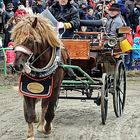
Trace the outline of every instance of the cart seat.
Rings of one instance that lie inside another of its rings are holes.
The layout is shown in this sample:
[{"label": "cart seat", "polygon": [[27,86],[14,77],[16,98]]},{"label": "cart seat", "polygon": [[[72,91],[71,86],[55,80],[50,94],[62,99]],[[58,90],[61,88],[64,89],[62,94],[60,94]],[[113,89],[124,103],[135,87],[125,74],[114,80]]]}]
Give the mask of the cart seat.
[{"label": "cart seat", "polygon": [[104,22],[103,20],[80,20],[80,26],[89,26],[98,27],[103,26]]}]

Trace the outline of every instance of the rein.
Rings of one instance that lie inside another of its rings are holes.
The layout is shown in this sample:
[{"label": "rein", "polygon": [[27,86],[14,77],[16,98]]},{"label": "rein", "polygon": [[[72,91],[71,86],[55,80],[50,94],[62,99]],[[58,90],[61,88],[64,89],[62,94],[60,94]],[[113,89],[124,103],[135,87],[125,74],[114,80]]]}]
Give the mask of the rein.
[{"label": "rein", "polygon": [[57,47],[58,48],[53,48],[52,53],[52,54],[51,58],[49,62],[45,67],[41,68],[35,68],[32,64],[40,58],[44,53],[50,49],[50,47],[48,48],[44,51],[36,58],[31,62],[30,61],[31,58],[33,58],[33,52],[28,49],[27,47],[21,45],[16,47],[15,48],[15,52],[17,51],[22,52],[28,55],[29,55],[29,59],[28,57],[26,64],[25,62],[24,71],[22,71],[28,74],[33,77],[45,77],[55,72],[55,71],[58,67],[61,61],[61,49]]},{"label": "rein", "polygon": [[[46,52],[51,48],[49,47],[44,51],[36,58],[31,62],[31,65],[35,62]],[[28,61],[28,60],[27,59],[27,61]]]}]

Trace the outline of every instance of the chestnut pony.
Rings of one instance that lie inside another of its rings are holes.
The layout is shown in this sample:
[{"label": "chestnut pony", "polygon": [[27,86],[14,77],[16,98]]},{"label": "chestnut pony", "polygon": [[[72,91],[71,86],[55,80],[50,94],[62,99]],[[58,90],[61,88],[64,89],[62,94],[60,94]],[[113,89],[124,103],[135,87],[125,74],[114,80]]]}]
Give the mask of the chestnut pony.
[{"label": "chestnut pony", "polygon": [[[43,97],[41,103],[42,111],[38,127],[38,131],[48,134],[51,133],[52,125],[52,121],[54,117],[55,113],[54,113],[58,97],[59,96],[60,86],[64,76],[64,71],[59,64],[63,63],[66,64],[67,56],[66,50],[65,50],[61,41],[58,37],[54,27],[51,24],[48,20],[40,15],[31,15],[33,16],[28,16],[26,17],[16,25],[15,26],[12,31],[12,36],[11,36],[14,42],[14,47],[16,54],[15,63],[14,61],[14,66],[16,70],[21,72],[22,76],[27,76],[25,77],[31,80],[35,78],[35,82],[32,81],[31,84],[36,83],[38,83],[37,84],[31,87],[30,91],[33,91],[34,95],[36,94],[37,96],[30,95],[26,94],[23,94],[24,100],[24,113],[25,119],[28,124],[27,140],[35,140],[34,136],[33,123],[36,119],[35,104],[38,99],[37,100],[38,96],[39,98]],[[36,92],[37,91],[41,92],[44,88],[44,86],[37,82],[39,81],[44,82],[45,80],[44,79],[48,80],[49,79],[45,77],[51,77],[52,82],[51,87],[51,92],[47,98],[44,94],[43,96]],[[22,86],[26,85],[23,80]],[[28,90],[30,87],[28,83],[27,88]],[[32,88],[36,88],[37,89],[32,89]]]}]

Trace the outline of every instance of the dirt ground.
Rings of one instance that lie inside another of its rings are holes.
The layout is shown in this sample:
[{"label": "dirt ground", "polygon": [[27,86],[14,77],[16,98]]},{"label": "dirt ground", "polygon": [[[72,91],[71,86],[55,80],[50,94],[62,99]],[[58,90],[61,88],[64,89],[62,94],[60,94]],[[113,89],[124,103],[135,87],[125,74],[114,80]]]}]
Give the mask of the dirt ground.
[{"label": "dirt ground", "polygon": [[[36,140],[140,140],[140,82],[140,77],[131,78],[133,77],[127,79],[127,93],[126,104],[125,109],[123,114],[120,118],[116,118],[113,110],[112,95],[109,95],[109,103],[108,116],[107,120],[106,125],[101,125],[101,119],[100,106],[98,106],[92,101],[81,102],[80,100],[60,100],[58,105],[55,118],[53,122],[53,132],[49,136],[45,136],[41,134],[37,133],[36,128],[37,124],[33,125],[35,126]],[[0,136],[0,140],[25,140],[26,138],[27,125],[25,122],[23,114],[23,107],[22,109],[23,104],[22,97],[18,95],[16,87],[16,78],[11,77],[8,85],[7,83],[8,79],[6,78],[0,80]],[[37,104],[37,110],[39,111],[40,104]]]}]

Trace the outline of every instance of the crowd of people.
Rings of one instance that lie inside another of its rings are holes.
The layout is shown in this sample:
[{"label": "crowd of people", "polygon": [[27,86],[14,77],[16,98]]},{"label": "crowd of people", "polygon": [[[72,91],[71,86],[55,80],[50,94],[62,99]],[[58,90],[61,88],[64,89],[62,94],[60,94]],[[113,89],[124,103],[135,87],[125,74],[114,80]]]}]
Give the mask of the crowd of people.
[{"label": "crowd of people", "polygon": [[80,27],[80,20],[99,20],[105,18],[107,19],[106,26],[106,32],[110,35],[115,35],[117,31],[118,28],[123,26],[127,26],[131,27],[132,31],[132,36],[134,37],[134,41],[132,45],[135,49],[132,54],[133,58],[136,59],[140,59],[140,24],[140,0],[8,0],[6,1],[0,0],[0,33],[5,35],[4,36],[3,47],[7,47],[9,43],[10,42],[11,42],[10,36],[10,32],[14,25],[18,23],[23,18],[28,14],[34,13],[37,14],[41,14],[43,11],[48,10],[55,18],[58,22],[58,26],[60,34],[62,34],[62,38],[72,38],[75,30],[82,30],[91,32],[95,31],[99,31],[99,29],[95,27],[91,26],[85,27]]}]

